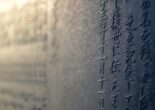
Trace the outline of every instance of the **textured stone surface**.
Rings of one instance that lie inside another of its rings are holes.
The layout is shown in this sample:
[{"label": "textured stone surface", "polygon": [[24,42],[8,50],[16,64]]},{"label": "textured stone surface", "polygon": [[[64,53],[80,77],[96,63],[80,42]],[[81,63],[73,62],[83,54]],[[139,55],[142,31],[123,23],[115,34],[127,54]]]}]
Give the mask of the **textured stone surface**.
[{"label": "textured stone surface", "polygon": [[[154,43],[153,36],[154,31],[150,32],[154,23],[149,24],[150,20],[153,19],[154,14],[152,13],[153,7],[153,2],[150,8],[150,0],[143,0],[141,1],[137,0],[133,1],[125,0],[113,0],[115,1],[105,0],[97,1],[93,0],[77,1],[69,0],[65,1],[61,0],[57,0],[55,5],[54,12],[55,19],[54,32],[50,46],[52,51],[50,55],[51,59],[49,67],[51,72],[49,76],[51,87],[52,110],[69,110],[88,109],[92,110],[96,109],[115,110],[136,110],[153,109],[153,99],[154,95],[153,78],[152,64],[150,58],[154,56],[153,47]],[[151,34],[147,37],[146,33]],[[104,80],[103,86],[102,84],[102,80]]]},{"label": "textured stone surface", "polygon": [[50,64],[49,66],[51,74],[50,74],[49,78],[51,82],[51,88],[52,110],[81,110],[96,109],[97,105],[97,78],[99,70],[99,65],[97,60],[96,60],[99,54],[99,50],[97,49],[98,43],[97,27],[98,19],[97,21],[98,7],[98,1],[90,0],[80,1],[82,0],[58,0],[55,6],[56,26],[55,32],[52,43],[50,45],[50,49],[52,52]]},{"label": "textured stone surface", "polygon": [[[154,36],[155,32],[155,23],[154,19],[155,15],[154,10],[154,0],[79,0],[37,0],[33,2],[29,2],[21,7],[20,9],[14,8],[11,10],[0,14],[0,15],[5,17],[0,18],[0,39],[0,80],[3,84],[0,84],[0,108],[7,110],[16,110],[20,109],[25,110],[98,110],[154,110],[155,101],[154,76],[155,50],[154,52],[155,42]],[[10,74],[14,74],[12,78]]]}]

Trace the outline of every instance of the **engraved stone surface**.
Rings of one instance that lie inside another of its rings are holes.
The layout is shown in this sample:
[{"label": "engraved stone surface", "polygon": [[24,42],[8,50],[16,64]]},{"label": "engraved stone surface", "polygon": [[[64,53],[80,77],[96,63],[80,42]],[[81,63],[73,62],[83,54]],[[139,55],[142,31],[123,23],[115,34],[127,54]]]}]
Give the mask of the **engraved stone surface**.
[{"label": "engraved stone surface", "polygon": [[154,73],[155,53],[155,37],[155,19],[154,10],[155,0],[12,0],[12,2],[7,0],[0,0],[0,28],[0,110],[155,110],[155,77]]}]

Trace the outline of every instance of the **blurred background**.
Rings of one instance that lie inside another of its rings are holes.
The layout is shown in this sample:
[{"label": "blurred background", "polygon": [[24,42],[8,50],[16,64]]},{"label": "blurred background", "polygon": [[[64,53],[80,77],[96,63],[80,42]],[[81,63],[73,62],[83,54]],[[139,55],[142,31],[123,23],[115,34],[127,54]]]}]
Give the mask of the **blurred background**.
[{"label": "blurred background", "polygon": [[0,110],[82,110],[95,109],[97,104],[96,101],[97,79],[96,70],[99,70],[99,65],[96,63],[95,58],[99,51],[96,49],[97,45],[96,32],[97,15],[98,7],[98,1],[68,0],[0,0]]},{"label": "blurred background", "polygon": [[46,58],[47,38],[47,27],[48,29],[47,22],[47,0],[0,0],[0,110],[47,110],[47,90],[46,67],[46,61],[45,56]]}]

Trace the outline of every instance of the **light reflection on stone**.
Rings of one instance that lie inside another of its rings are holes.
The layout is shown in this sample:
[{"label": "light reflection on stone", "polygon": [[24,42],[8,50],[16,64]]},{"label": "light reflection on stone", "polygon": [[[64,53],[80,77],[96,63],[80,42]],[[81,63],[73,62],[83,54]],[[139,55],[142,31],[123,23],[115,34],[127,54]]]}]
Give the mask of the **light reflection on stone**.
[{"label": "light reflection on stone", "polygon": [[0,18],[0,48],[0,109],[3,110],[47,110],[47,94],[46,65],[46,57],[47,27],[47,4],[46,0],[31,0],[31,2],[28,0],[0,0],[0,16],[4,16]]}]

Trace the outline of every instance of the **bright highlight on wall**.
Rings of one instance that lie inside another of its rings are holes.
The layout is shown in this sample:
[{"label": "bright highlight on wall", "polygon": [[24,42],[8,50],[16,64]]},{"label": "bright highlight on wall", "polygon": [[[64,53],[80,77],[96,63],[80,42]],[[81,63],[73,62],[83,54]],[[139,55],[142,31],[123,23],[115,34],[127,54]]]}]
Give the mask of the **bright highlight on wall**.
[{"label": "bright highlight on wall", "polygon": [[10,10],[11,9],[15,6],[17,7],[21,7],[30,0],[0,0],[0,10],[1,12]]}]

